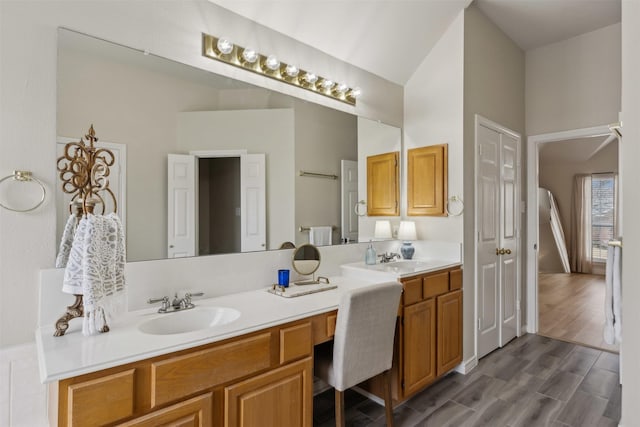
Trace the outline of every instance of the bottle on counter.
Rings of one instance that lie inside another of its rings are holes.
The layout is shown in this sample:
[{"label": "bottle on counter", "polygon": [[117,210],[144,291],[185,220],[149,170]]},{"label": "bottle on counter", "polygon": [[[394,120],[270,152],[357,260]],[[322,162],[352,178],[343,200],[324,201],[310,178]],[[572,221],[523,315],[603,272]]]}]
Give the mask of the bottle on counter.
[{"label": "bottle on counter", "polygon": [[370,265],[375,265],[377,256],[376,251],[371,242],[370,240],[370,243],[366,250],[365,257],[365,264]]}]

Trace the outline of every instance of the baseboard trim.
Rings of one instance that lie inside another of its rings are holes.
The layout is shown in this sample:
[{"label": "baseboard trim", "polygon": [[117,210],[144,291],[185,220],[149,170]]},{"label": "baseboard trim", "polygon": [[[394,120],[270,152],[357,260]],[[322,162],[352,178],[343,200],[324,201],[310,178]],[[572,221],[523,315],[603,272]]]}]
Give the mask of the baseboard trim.
[{"label": "baseboard trim", "polygon": [[465,375],[472,371],[478,364],[478,360],[476,356],[476,355],[472,356],[472,357],[461,363],[455,368],[454,367],[454,371],[462,374]]}]

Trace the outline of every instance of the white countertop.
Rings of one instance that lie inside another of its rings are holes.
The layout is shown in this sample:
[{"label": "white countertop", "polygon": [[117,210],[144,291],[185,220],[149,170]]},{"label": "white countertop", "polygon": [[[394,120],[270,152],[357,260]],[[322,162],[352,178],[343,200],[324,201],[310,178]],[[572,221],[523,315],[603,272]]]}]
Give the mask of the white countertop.
[{"label": "white countertop", "polygon": [[[394,280],[412,275],[457,266],[460,262],[444,261],[421,261],[420,265],[403,264],[399,262],[362,268],[364,263],[347,264],[342,266],[343,276],[330,277],[331,284],[337,285],[337,289],[291,298],[284,298],[270,293],[265,289],[256,290],[212,298],[193,300],[197,307],[226,307],[238,310],[241,314],[237,320],[227,324],[185,333],[166,335],[154,335],[141,332],[137,327],[142,323],[155,318],[175,315],[156,313],[159,305],[152,308],[126,313],[110,325],[110,332],[87,337],[83,336],[81,331],[82,323],[81,319],[72,319],[65,335],[61,337],[53,337],[54,325],[46,325],[36,330],[36,336],[41,382],[49,382],[64,379],[198,346],[219,341],[337,309],[341,293],[348,290]],[[412,271],[404,271],[411,266]]]},{"label": "white countertop", "polygon": [[401,260],[384,263],[377,263],[373,265],[368,265],[363,262],[350,263],[341,265],[341,270],[344,276],[351,277],[356,277],[369,280],[394,280],[454,267],[462,265],[459,261],[455,260],[432,259],[426,260],[414,259],[416,260]]},{"label": "white countertop", "polygon": [[227,307],[239,310],[241,314],[238,319],[228,324],[191,332],[168,335],[150,335],[137,330],[139,324],[156,317],[171,316],[175,313],[157,314],[158,305],[153,308],[123,314],[118,321],[110,323],[110,332],[87,337],[83,336],[81,331],[82,323],[81,319],[72,319],[65,335],[61,337],[53,337],[54,327],[50,325],[36,329],[36,336],[41,382],[49,382],[84,374],[169,353],[238,336],[266,328],[334,310],[338,307],[340,294],[347,290],[374,285],[375,281],[358,279],[353,277],[331,277],[330,282],[339,286],[335,289],[294,298],[284,298],[270,293],[263,289],[207,299],[193,299],[197,307]]}]

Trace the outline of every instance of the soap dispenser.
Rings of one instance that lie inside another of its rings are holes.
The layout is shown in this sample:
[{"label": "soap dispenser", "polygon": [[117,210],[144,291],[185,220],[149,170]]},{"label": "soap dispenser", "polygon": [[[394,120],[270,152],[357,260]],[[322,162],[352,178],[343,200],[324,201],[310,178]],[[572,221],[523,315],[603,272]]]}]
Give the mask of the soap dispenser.
[{"label": "soap dispenser", "polygon": [[366,250],[365,257],[365,263],[368,265],[375,265],[376,263],[376,259],[377,255],[376,252],[370,240],[370,244]]}]

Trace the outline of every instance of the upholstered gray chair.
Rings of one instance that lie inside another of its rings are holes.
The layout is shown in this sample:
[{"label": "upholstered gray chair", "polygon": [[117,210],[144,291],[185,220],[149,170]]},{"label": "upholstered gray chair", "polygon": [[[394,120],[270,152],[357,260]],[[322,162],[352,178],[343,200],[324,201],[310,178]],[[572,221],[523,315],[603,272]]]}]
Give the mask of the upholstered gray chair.
[{"label": "upholstered gray chair", "polygon": [[342,296],[339,306],[332,351],[318,349],[315,358],[315,375],[335,388],[335,402],[336,426],[344,426],[344,391],[367,379],[384,374],[384,395],[387,425],[393,426],[393,411],[391,399],[391,376],[389,372],[392,365],[394,339],[397,315],[402,286],[396,281],[348,291]]}]

